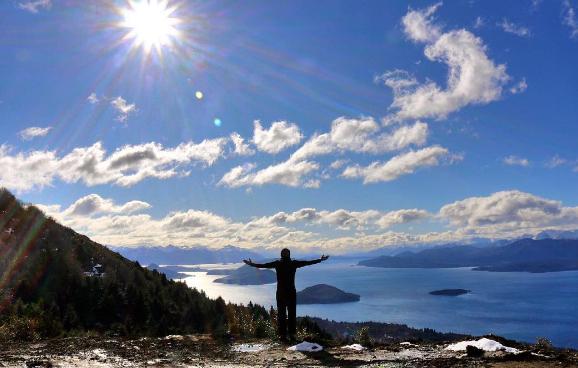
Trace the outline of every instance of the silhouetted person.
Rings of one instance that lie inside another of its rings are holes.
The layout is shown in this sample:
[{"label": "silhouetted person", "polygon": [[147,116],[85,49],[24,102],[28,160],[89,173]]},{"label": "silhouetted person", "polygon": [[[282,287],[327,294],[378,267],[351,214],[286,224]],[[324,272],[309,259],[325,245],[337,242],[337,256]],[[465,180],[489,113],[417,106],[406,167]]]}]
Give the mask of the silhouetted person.
[{"label": "silhouetted person", "polygon": [[296,300],[295,277],[296,269],[302,267],[319,263],[329,258],[329,256],[324,255],[319,259],[308,261],[291,260],[290,255],[290,250],[285,248],[281,252],[281,259],[272,262],[261,264],[255,263],[248,259],[243,262],[250,266],[260,268],[275,268],[277,277],[277,288],[276,297],[278,314],[277,318],[278,324],[278,332],[281,340],[287,340],[287,331],[291,339],[295,339],[296,329]]}]

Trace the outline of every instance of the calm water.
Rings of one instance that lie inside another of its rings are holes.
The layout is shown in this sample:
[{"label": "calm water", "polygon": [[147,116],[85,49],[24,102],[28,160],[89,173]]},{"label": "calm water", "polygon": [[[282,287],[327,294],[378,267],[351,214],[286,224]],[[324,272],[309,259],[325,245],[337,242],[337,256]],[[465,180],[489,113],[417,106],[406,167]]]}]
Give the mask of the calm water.
[{"label": "calm water", "polygon": [[[555,345],[578,348],[578,271],[540,274],[476,272],[468,268],[446,269],[387,269],[356,266],[354,262],[334,261],[298,270],[297,277],[297,290],[319,283],[330,284],[343,290],[361,295],[361,301],[356,303],[298,306],[298,315],[316,316],[341,321],[376,321],[402,323],[414,327],[466,333],[478,335],[492,333],[511,338],[532,342],[538,337],[548,337]],[[238,303],[246,303],[250,301],[267,306],[274,305],[275,285],[243,286],[218,284],[211,281],[222,276],[209,276],[202,272],[194,272],[186,279],[187,285],[203,290],[211,297],[222,296],[225,300]],[[456,297],[431,296],[428,291],[447,288],[462,288],[472,290],[472,293]]]}]

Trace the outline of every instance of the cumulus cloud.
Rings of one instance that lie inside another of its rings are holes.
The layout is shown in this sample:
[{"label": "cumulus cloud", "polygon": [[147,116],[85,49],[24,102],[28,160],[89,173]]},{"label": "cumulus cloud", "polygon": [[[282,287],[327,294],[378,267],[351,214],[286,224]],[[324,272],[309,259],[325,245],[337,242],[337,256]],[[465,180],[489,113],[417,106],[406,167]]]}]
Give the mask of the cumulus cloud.
[{"label": "cumulus cloud", "polygon": [[330,165],[330,168],[335,170],[339,169],[345,165],[346,163],[347,165],[348,160],[342,159],[338,160],[333,161]]},{"label": "cumulus cloud", "polygon": [[239,133],[233,132],[230,136],[231,141],[233,142],[234,148],[234,153],[237,155],[242,156],[246,156],[253,155],[256,151],[250,147],[249,144],[244,143],[244,137],[243,139]]},{"label": "cumulus cloud", "polygon": [[183,166],[194,164],[209,166],[223,156],[225,146],[228,140],[224,138],[218,138],[203,141],[199,143],[187,142],[172,148],[165,148],[161,144],[153,142],[137,145],[125,145],[108,155],[100,141],[88,147],[79,147],[64,155],[59,157],[55,151],[39,151],[12,153],[8,146],[0,145],[0,185],[20,192],[51,185],[56,178],[68,183],[81,182],[89,186],[109,183],[126,187],[131,186],[147,178],[165,179],[180,175],[189,175],[188,171],[183,171]]},{"label": "cumulus cloud", "polygon": [[383,228],[388,228],[394,225],[403,224],[419,220],[425,219],[431,217],[430,213],[424,210],[418,209],[403,209],[401,210],[393,211],[386,213],[377,220],[376,223],[379,226]]},{"label": "cumulus cloud", "polygon": [[[294,187],[319,188],[322,180],[330,177],[326,172],[319,174],[315,177],[310,177],[321,167],[318,163],[310,160],[310,158],[323,155],[348,152],[375,154],[396,151],[412,145],[421,146],[426,142],[428,134],[428,124],[419,121],[411,125],[403,125],[386,132],[381,132],[381,126],[372,118],[365,118],[353,119],[342,117],[333,120],[329,133],[317,134],[308,140],[285,161],[259,170],[254,162],[234,167],[222,177],[218,184],[230,187],[253,186],[261,186],[267,184],[279,184]],[[335,169],[342,166],[346,162],[342,160],[331,164],[331,168]]]},{"label": "cumulus cloud", "polygon": [[425,9],[417,10],[410,10],[402,19],[404,31],[410,40],[419,43],[426,43],[424,54],[429,60],[446,64],[449,69],[447,84],[445,90],[432,80],[421,84],[409,73],[398,70],[384,74],[383,82],[394,91],[394,99],[390,108],[396,112],[388,120],[404,120],[409,119],[432,118],[442,119],[468,105],[477,104],[486,104],[499,99],[502,93],[503,86],[509,79],[504,65],[497,65],[487,56],[487,49],[482,40],[467,30],[461,29],[444,32],[434,21],[433,15],[442,3],[438,3]]},{"label": "cumulus cloud", "polygon": [[504,18],[498,25],[499,26],[506,32],[509,33],[516,35],[520,37],[524,37],[526,38],[531,36],[531,32],[528,28],[521,25],[517,25]]},{"label": "cumulus cloud", "polygon": [[427,8],[419,10],[410,10],[402,19],[402,23],[406,34],[412,41],[419,42],[433,43],[435,41],[443,34],[441,28],[434,23],[433,15],[442,4],[443,3],[439,2]]},{"label": "cumulus cloud", "polygon": [[443,206],[439,213],[441,217],[448,219],[453,226],[460,227],[478,234],[492,234],[492,236],[505,236],[509,237],[522,235],[526,232],[535,233],[542,229],[549,228],[563,228],[567,226],[574,228],[578,225],[578,207],[565,207],[558,201],[547,199],[528,193],[513,190],[497,192],[485,197],[472,197]]},{"label": "cumulus cloud", "polygon": [[206,211],[189,210],[185,212],[176,212],[169,215],[162,220],[162,227],[168,230],[175,231],[173,230],[202,228],[207,229],[221,229],[229,225],[230,221],[222,217]]},{"label": "cumulus cloud", "polygon": [[[135,212],[148,209],[146,202],[133,201],[117,205],[113,202],[93,195],[80,199],[63,211],[59,205],[39,205],[40,208],[66,225],[93,238],[100,243],[129,246],[142,244],[222,247],[229,244],[250,248],[255,247],[280,248],[289,246],[305,250],[323,250],[339,253],[374,249],[379,247],[431,243],[465,242],[478,237],[499,238],[512,238],[531,235],[549,229],[569,230],[578,228],[578,207],[567,207],[558,201],[544,198],[528,193],[513,190],[494,193],[488,196],[466,198],[443,206],[436,214],[420,209],[402,209],[386,212],[373,209],[354,211],[345,209],[327,210],[304,208],[291,212],[279,212],[272,215],[243,220],[234,220],[205,210],[191,209],[169,213],[159,218]],[[447,223],[452,228],[448,230],[420,233],[395,232],[387,229],[393,226],[426,220],[441,225]],[[341,231],[328,233],[326,227]],[[80,205],[86,202],[91,205]]]},{"label": "cumulus cloud", "polygon": [[576,11],[572,4],[569,0],[563,0],[563,24],[567,26],[570,30],[570,37],[574,39],[578,37],[578,19],[576,15]]},{"label": "cumulus cloud", "polygon": [[303,137],[299,127],[295,124],[282,121],[273,122],[269,129],[264,129],[258,120],[254,122],[254,129],[253,142],[260,151],[266,152],[272,154],[278,153],[290,147],[299,143]]},{"label": "cumulus cloud", "polygon": [[134,113],[137,109],[135,104],[129,104],[125,99],[119,96],[110,101],[110,104],[118,111],[117,120],[120,122],[126,122],[129,116]]},{"label": "cumulus cloud", "polygon": [[49,133],[52,128],[53,127],[30,127],[23,130],[18,133],[21,139],[28,141],[33,139],[37,137],[41,137],[45,136]]},{"label": "cumulus cloud", "polygon": [[35,14],[39,12],[41,10],[47,10],[51,8],[52,6],[52,1],[50,0],[31,0],[27,1],[19,2],[18,5],[19,8]]},{"label": "cumulus cloud", "polygon": [[512,155],[511,155],[504,158],[503,161],[506,165],[515,166],[520,166],[527,167],[531,164],[530,163],[528,159]]},{"label": "cumulus cloud", "polygon": [[364,184],[391,181],[414,172],[419,168],[435,166],[439,165],[442,159],[446,159],[450,162],[460,157],[450,155],[448,150],[440,146],[432,146],[415,151],[410,151],[396,156],[385,162],[376,162],[364,167],[357,165],[349,166],[343,171],[342,176],[346,178],[362,178]]},{"label": "cumulus cloud", "polygon": [[382,229],[383,228],[388,228],[394,225],[403,224],[428,218],[433,216],[426,211],[419,209],[405,209],[388,212],[382,212],[377,210],[353,211],[342,209],[332,211],[322,210],[318,210],[314,208],[303,208],[293,212],[279,212],[271,216],[263,217],[253,220],[256,223],[267,225],[273,224],[282,226],[299,223],[307,225],[327,225],[342,230],[364,230],[370,228]]},{"label": "cumulus cloud", "polygon": [[[235,167],[225,174],[219,182],[219,185],[224,185],[230,187],[253,186],[261,186],[267,184],[279,184],[293,187],[297,187],[303,185],[305,176],[319,169],[319,164],[309,161],[295,161],[289,160],[278,164],[272,165],[258,171],[254,171],[256,164],[247,164]],[[317,188],[319,183],[312,186]]]},{"label": "cumulus cloud", "polygon": [[419,121],[412,125],[402,126],[392,131],[379,133],[380,129],[379,124],[372,118],[349,119],[341,116],[332,122],[330,132],[313,136],[291,155],[291,159],[295,161],[338,152],[351,152],[376,154],[395,151],[405,148],[411,145],[420,146],[426,143],[428,132],[428,124]]},{"label": "cumulus cloud", "polygon": [[116,205],[112,199],[107,199],[103,198],[97,194],[91,194],[77,200],[65,210],[63,214],[67,216],[91,216],[97,214],[108,214],[113,213],[128,214],[145,210],[151,207],[148,203],[141,201],[130,201],[120,205]]}]

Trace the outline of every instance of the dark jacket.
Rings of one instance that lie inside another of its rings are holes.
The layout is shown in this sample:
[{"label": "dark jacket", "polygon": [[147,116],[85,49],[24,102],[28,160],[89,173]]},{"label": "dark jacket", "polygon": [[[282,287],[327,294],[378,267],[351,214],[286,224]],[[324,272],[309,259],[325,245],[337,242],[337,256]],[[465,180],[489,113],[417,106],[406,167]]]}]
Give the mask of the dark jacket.
[{"label": "dark jacket", "polygon": [[296,269],[306,266],[316,264],[321,262],[321,259],[306,261],[301,261],[289,259],[288,260],[280,259],[272,262],[261,264],[252,264],[256,267],[263,268],[275,269],[277,278],[277,292],[295,292],[295,277]]}]

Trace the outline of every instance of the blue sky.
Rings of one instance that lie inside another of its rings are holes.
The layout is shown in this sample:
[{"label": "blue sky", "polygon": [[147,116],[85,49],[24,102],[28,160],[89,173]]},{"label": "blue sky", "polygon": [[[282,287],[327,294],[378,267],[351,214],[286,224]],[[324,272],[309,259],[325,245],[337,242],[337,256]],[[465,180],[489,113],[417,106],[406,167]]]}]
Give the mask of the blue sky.
[{"label": "blue sky", "polygon": [[127,1],[18,0],[1,2],[0,37],[0,114],[3,128],[0,140],[0,184],[70,226],[108,245],[225,245],[321,248],[336,252],[408,243],[463,241],[476,237],[500,238],[534,234],[545,229],[571,230],[578,228],[578,154],[575,141],[578,130],[578,18],[578,3],[570,1],[460,1],[440,3],[425,1],[370,1],[360,5],[354,1],[236,2],[167,2],[176,35],[149,52],[130,37],[123,11],[132,7]]}]

